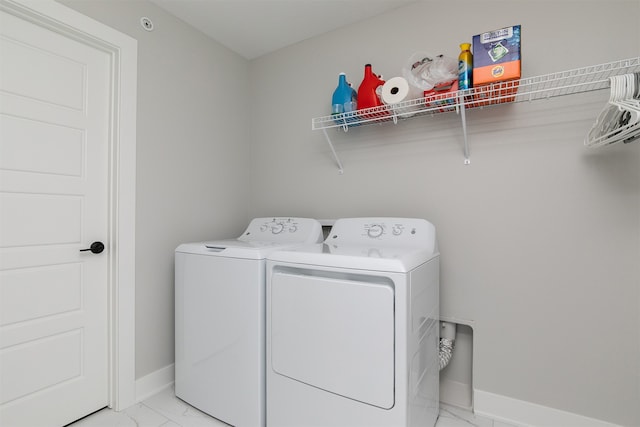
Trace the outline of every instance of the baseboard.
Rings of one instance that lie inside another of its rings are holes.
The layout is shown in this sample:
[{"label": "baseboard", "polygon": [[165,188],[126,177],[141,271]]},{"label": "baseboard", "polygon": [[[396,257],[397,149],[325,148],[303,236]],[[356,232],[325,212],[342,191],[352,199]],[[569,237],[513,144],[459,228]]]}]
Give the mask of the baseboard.
[{"label": "baseboard", "polygon": [[620,427],[618,425],[572,413],[500,395],[478,390],[474,390],[474,412],[479,415],[523,427],[555,427],[559,426],[568,427]]},{"label": "baseboard", "polygon": [[155,394],[156,394],[164,389],[173,385],[175,376],[174,369],[174,363],[165,367],[155,371],[141,378],[136,380],[136,402],[140,402]]}]

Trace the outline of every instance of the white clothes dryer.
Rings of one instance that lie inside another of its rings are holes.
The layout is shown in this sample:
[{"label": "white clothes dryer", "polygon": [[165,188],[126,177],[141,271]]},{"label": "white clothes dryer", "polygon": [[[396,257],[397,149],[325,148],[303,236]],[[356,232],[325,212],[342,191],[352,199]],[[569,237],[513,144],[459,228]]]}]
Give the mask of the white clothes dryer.
[{"label": "white clothes dryer", "polygon": [[316,220],[303,218],[257,218],[252,220],[245,232],[236,239],[184,244],[175,250],[175,396],[210,415],[236,427],[256,427],[265,425],[265,267],[267,254],[275,250],[322,241],[322,227]]},{"label": "white clothes dryer", "polygon": [[439,366],[438,362],[439,322],[439,256],[434,225],[422,219],[392,218],[352,218],[337,220],[324,243],[275,252],[268,255],[267,266],[267,425],[275,427],[383,427],[434,426],[439,412]]}]

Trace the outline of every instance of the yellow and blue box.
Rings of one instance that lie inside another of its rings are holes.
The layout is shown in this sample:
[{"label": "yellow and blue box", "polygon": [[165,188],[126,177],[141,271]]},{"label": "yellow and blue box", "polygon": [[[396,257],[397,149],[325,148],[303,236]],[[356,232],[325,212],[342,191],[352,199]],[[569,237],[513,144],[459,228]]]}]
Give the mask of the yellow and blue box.
[{"label": "yellow and blue box", "polygon": [[473,36],[473,86],[478,99],[498,98],[493,103],[510,102],[514,100],[510,95],[515,95],[518,86],[517,82],[521,77],[521,25],[507,27]]}]

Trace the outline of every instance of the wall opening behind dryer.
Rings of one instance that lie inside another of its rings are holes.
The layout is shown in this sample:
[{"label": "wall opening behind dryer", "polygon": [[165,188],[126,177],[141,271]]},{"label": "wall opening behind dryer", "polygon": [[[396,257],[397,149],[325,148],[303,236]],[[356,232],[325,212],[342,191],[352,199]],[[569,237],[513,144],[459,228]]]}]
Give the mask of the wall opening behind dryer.
[{"label": "wall opening behind dryer", "polygon": [[455,340],[455,345],[450,362],[444,369],[440,371],[440,402],[451,405],[467,409],[473,409],[473,389],[472,385],[473,371],[473,330],[469,325],[457,324],[457,328]]}]

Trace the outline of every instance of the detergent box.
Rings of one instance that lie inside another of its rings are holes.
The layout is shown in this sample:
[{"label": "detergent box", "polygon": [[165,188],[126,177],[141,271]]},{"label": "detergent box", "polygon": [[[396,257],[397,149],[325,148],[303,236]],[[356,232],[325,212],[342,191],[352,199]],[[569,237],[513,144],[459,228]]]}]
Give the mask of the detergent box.
[{"label": "detergent box", "polygon": [[[476,100],[487,99],[496,96],[500,98],[490,103],[512,102],[513,98],[504,95],[516,95],[518,83],[512,81],[521,79],[521,25],[507,27],[473,36],[473,84]],[[494,91],[492,86],[486,86],[500,82],[499,91]],[[501,82],[511,82],[506,84]]]}]

